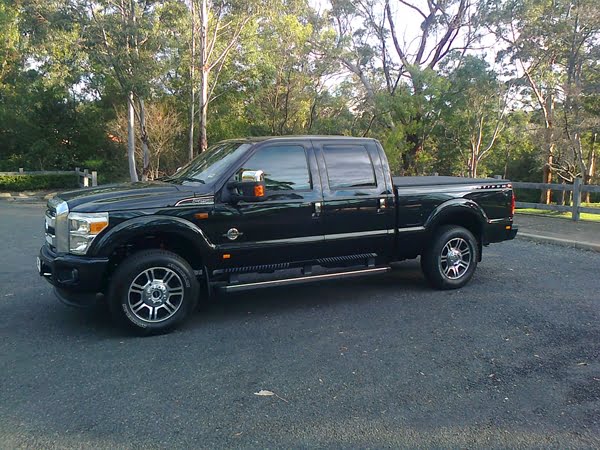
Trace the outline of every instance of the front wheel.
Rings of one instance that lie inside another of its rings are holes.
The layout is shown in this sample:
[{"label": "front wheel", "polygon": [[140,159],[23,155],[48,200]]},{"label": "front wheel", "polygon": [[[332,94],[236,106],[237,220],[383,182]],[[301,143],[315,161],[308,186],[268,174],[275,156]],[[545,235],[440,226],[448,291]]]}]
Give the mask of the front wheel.
[{"label": "front wheel", "polygon": [[163,250],[149,250],[133,254],[121,263],[112,277],[109,301],[111,312],[116,320],[142,333],[151,334],[166,332],[181,324],[194,310],[198,300],[199,288],[192,268],[185,260],[176,254]]},{"label": "front wheel", "polygon": [[479,257],[477,240],[469,230],[459,226],[443,226],[438,229],[430,245],[421,256],[421,267],[426,278],[431,285],[438,289],[455,289],[463,287],[472,277],[475,271]]}]

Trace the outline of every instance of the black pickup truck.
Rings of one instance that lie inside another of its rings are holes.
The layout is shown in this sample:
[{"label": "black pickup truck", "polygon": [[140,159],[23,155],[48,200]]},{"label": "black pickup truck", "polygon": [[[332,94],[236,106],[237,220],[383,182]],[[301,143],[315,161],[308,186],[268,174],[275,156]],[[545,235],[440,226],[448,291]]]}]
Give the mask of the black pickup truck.
[{"label": "black pickup truck", "polygon": [[515,199],[510,182],[503,180],[448,177],[392,177],[383,148],[377,140],[365,138],[302,136],[229,140],[217,144],[171,176],[157,181],[112,185],[63,193],[49,200],[45,220],[46,242],[39,252],[38,272],[54,286],[58,298],[70,305],[84,306],[106,301],[116,319],[145,332],[165,331],[182,322],[194,309],[199,300],[219,291],[232,291],[382,273],[390,269],[390,263],[420,256],[424,277],[437,289],[461,288],[471,279],[486,245],[514,238],[517,232],[513,219]]}]

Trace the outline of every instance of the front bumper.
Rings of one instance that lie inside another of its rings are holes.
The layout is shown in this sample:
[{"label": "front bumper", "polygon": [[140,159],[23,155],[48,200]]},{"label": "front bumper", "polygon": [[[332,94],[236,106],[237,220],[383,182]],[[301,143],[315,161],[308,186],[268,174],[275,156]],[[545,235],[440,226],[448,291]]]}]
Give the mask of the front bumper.
[{"label": "front bumper", "polygon": [[64,292],[83,294],[95,294],[104,290],[104,283],[106,271],[109,263],[108,258],[95,258],[55,253],[48,245],[44,245],[40,250],[39,256],[38,269],[40,274],[57,289]]}]

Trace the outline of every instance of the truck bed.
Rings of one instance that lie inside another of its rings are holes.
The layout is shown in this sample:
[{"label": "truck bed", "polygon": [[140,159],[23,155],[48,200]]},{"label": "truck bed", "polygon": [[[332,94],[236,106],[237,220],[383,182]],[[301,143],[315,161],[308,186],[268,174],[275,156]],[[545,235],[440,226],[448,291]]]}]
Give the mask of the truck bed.
[{"label": "truck bed", "polygon": [[401,176],[399,177],[393,177],[393,182],[395,187],[400,188],[406,187],[427,186],[453,185],[460,184],[480,184],[499,183],[506,182],[506,180],[501,180],[489,178],[477,178],[479,179],[462,177],[442,176]]}]

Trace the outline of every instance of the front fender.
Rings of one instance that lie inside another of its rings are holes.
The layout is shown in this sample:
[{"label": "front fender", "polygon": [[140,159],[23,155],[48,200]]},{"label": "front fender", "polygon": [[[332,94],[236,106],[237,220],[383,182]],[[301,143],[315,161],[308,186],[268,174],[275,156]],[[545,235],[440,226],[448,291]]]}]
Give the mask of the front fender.
[{"label": "front fender", "polygon": [[476,220],[482,230],[488,222],[488,218],[484,210],[473,200],[462,198],[454,198],[456,199],[451,199],[439,205],[435,208],[427,219],[424,225],[427,230],[432,230],[439,224],[452,217],[461,216],[465,216]]},{"label": "front fender", "polygon": [[184,238],[193,245],[198,253],[204,255],[215,250],[216,246],[212,243],[201,229],[191,222],[178,217],[159,215],[152,215],[133,218],[120,223],[101,236],[93,242],[88,254],[97,257],[109,257],[114,251],[118,247],[138,237],[161,233],[175,234]]}]

